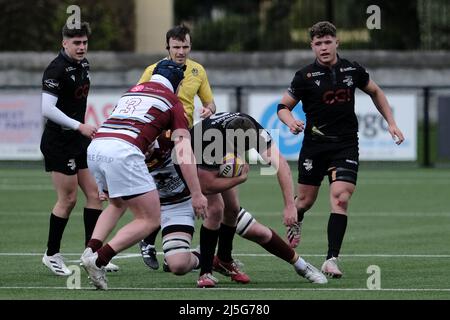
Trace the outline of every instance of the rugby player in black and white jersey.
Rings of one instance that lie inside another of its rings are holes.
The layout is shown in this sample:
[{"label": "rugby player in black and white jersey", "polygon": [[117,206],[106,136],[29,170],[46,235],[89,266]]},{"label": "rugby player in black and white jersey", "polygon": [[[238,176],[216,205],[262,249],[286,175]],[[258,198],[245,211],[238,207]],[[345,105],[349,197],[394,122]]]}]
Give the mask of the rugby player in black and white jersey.
[{"label": "rugby player in black and white jersey", "polygon": [[[293,265],[298,274],[315,283],[327,283],[325,276],[313,266],[304,260],[271,229],[257,222],[250,213],[240,206],[237,187],[241,183],[245,182],[249,168],[247,163],[244,168],[242,176],[227,178],[219,176],[219,168],[224,155],[231,152],[242,157],[249,149],[255,149],[264,160],[276,169],[276,173],[284,201],[283,217],[286,225],[293,223],[296,217],[291,172],[288,164],[272,140],[270,135],[257,121],[247,114],[226,112],[213,115],[196,124],[191,130],[192,144],[198,166],[198,173],[202,191],[208,198],[208,213],[202,224],[200,232],[201,271],[197,283],[197,287],[216,287],[217,280],[212,274],[213,269],[225,275],[230,276],[232,280],[244,284],[250,282],[250,278],[244,273],[232,257],[232,244],[235,232],[245,238],[257,243],[269,252]],[[213,254],[218,244],[217,255]]]},{"label": "rugby player in black and white jersey", "polygon": [[[366,70],[356,62],[351,62],[338,56],[337,51],[339,41],[336,35],[336,27],[328,21],[317,22],[310,30],[311,47],[316,57],[315,62],[297,71],[289,88],[283,96],[278,107],[278,115],[281,121],[287,125],[294,135],[304,131],[304,137],[298,163],[298,197],[295,202],[298,213],[298,222],[288,226],[288,238],[292,247],[296,247],[300,241],[301,225],[305,212],[311,208],[317,198],[322,179],[326,174],[329,179],[331,212],[328,223],[328,252],[322,267],[323,272],[336,278],[342,277],[342,271],[338,268],[337,261],[347,225],[347,208],[356,185],[359,160],[358,139],[358,123],[354,108],[356,87],[369,95],[380,113],[388,124],[388,130],[397,145],[404,141],[404,136],[395,121],[391,109],[384,93],[370,77]],[[306,128],[302,121],[294,118],[291,111],[301,99],[306,117]]]},{"label": "rugby player in black and white jersey", "polygon": [[[72,210],[76,204],[78,185],[87,198],[84,210],[85,246],[90,238],[98,218],[102,211],[102,206],[94,179],[90,174],[87,168],[86,150],[93,135],[96,131],[95,127],[84,123],[87,99],[90,87],[89,62],[85,57],[87,52],[88,44],[88,38],[91,32],[88,23],[82,22],[79,29],[70,29],[65,25],[62,31],[62,49],[59,54],[49,65],[44,72],[42,82],[42,114],[47,120],[41,141],[41,150],[44,156],[45,170],[51,173],[51,178],[57,194],[57,201],[51,213],[46,253],[41,260],[54,274],[61,276],[68,276],[72,273],[66,266],[60,251],[60,245],[65,228]],[[107,267],[107,271],[117,271],[118,267],[110,263]]]}]

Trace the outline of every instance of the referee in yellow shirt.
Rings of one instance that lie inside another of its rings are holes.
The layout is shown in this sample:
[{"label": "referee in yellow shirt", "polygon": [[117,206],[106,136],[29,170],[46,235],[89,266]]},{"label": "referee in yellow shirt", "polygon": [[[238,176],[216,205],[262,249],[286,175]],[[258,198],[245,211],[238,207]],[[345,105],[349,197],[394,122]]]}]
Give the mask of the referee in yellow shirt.
[{"label": "referee in yellow shirt", "polygon": [[[178,95],[183,105],[188,118],[189,126],[193,127],[194,101],[195,95],[198,95],[203,105],[200,116],[201,118],[205,118],[216,112],[216,108],[206,72],[203,66],[197,62],[188,58],[192,46],[190,31],[186,26],[181,25],[174,27],[167,32],[166,37],[167,48],[169,56],[166,58],[172,60],[178,64],[182,65],[186,65],[186,69],[184,73],[184,79],[179,88]],[[150,81],[156,62],[146,68],[138,83]]]},{"label": "referee in yellow shirt", "polygon": [[[178,90],[178,96],[183,104],[186,115],[189,123],[189,127],[193,127],[194,117],[194,98],[197,94],[202,103],[202,107],[200,117],[205,118],[215,113],[216,109],[212,92],[205,69],[201,64],[188,58],[191,48],[192,42],[189,28],[183,25],[172,27],[166,34],[166,47],[169,56],[165,59],[170,59],[181,65],[186,65],[186,69],[184,73],[184,79]],[[139,244],[144,263],[150,268],[156,270],[160,267],[156,257],[155,240],[160,228],[138,243]],[[154,63],[146,68],[138,83],[149,82],[153,71],[157,63]]]}]

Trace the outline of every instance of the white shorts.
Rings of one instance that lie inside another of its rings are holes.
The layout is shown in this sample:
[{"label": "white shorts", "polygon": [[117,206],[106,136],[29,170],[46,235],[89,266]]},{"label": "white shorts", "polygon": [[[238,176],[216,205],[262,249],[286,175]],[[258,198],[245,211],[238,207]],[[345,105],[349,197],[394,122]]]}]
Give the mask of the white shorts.
[{"label": "white shorts", "polygon": [[195,216],[194,211],[192,205],[192,200],[190,199],[183,202],[175,204],[167,205],[161,205],[161,228],[163,229],[169,226],[174,225],[185,225],[194,227],[195,223]]},{"label": "white shorts", "polygon": [[87,152],[87,159],[89,170],[95,179],[100,192],[105,191],[109,192],[109,197],[114,198],[125,196],[129,196],[148,192],[157,189],[152,177],[148,171],[145,161],[145,157],[139,149],[129,143],[119,139],[106,139],[94,139],[89,146]]}]

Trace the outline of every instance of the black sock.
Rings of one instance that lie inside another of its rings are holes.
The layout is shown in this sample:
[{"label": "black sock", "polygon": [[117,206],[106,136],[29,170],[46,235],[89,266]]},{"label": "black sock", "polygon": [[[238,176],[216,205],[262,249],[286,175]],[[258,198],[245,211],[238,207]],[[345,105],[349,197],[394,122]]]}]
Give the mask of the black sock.
[{"label": "black sock", "polygon": [[144,239],[144,241],[147,245],[149,244],[153,246],[155,245],[156,238],[158,234],[161,229],[161,226],[159,226],[159,227]]},{"label": "black sock", "polygon": [[91,238],[96,225],[96,223],[102,211],[103,210],[88,208],[84,208],[83,219],[84,217],[85,238],[85,246],[86,248],[88,242]]},{"label": "black sock", "polygon": [[331,213],[329,219],[327,231],[328,235],[328,249],[327,260],[333,257],[338,257],[341,246],[344,236],[346,230],[347,222],[347,215]]},{"label": "black sock", "polygon": [[47,255],[52,256],[60,251],[60,247],[62,236],[66,226],[68,219],[59,217],[51,213],[50,218],[50,222],[48,239],[47,246]]},{"label": "black sock", "polygon": [[232,249],[233,239],[236,231],[236,227],[231,227],[222,223],[219,230],[219,235],[217,255],[220,260],[224,262],[230,262],[233,260],[232,255]]},{"label": "black sock", "polygon": [[305,214],[307,210],[306,210],[302,208],[298,209],[297,208],[298,222],[302,222],[304,218],[304,214]]},{"label": "black sock", "polygon": [[211,273],[213,264],[214,254],[218,239],[219,235],[219,230],[212,230],[208,229],[202,225],[200,232],[200,262],[201,268],[200,275],[207,273]]}]

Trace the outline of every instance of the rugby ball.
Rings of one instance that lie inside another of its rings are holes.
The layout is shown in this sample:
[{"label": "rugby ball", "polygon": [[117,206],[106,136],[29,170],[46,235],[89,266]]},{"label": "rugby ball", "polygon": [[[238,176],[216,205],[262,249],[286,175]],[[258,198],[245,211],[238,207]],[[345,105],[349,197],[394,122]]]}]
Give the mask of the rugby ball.
[{"label": "rugby ball", "polygon": [[242,173],[243,168],[245,163],[241,158],[237,156],[232,153],[229,153],[224,156],[223,161],[219,168],[219,175],[222,177],[226,177],[230,178],[240,176]]}]

